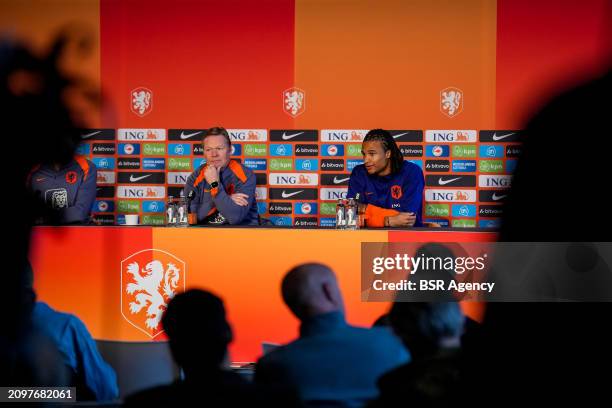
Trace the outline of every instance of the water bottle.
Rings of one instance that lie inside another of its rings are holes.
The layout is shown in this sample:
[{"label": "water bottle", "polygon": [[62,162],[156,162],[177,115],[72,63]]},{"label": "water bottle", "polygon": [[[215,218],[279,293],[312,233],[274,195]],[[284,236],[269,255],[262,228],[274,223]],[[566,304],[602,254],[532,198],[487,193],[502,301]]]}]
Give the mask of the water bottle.
[{"label": "water bottle", "polygon": [[358,219],[358,208],[355,199],[349,198],[346,205],[346,229],[350,229],[353,230],[358,228],[357,217]]},{"label": "water bottle", "polygon": [[177,217],[177,227],[185,227],[189,226],[188,215],[188,207],[186,198],[182,195],[178,200],[176,205]]},{"label": "water bottle", "polygon": [[174,198],[173,196],[169,196],[168,198],[166,210],[166,226],[170,227],[178,225],[177,224],[177,210]]},{"label": "water bottle", "polygon": [[346,227],[346,207],[343,199],[339,199],[338,202],[336,209],[336,229],[345,229]]}]

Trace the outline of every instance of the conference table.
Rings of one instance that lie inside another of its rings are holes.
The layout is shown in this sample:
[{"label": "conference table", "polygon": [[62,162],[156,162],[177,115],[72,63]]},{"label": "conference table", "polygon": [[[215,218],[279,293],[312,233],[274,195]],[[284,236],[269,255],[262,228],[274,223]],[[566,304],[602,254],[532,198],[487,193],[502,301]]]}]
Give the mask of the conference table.
[{"label": "conference table", "polygon": [[[473,242],[494,242],[498,236],[494,230],[443,228],[401,230],[391,229],[342,230],[309,228],[291,228],[199,227],[177,228],[138,226],[70,226],[62,227],[40,226],[32,230],[30,258],[34,273],[34,285],[38,298],[57,310],[74,314],[84,322],[95,339],[123,341],[158,341],[166,339],[160,324],[156,325],[163,310],[160,303],[168,288],[172,294],[191,288],[204,288],[223,298],[234,333],[234,340],[230,348],[232,362],[253,362],[261,355],[263,343],[282,344],[298,337],[299,323],[283,303],[280,288],[281,279],[289,269],[298,264],[308,262],[325,263],[336,272],[344,298],[347,321],[354,325],[369,326],[390,307],[388,302],[365,302],[361,300],[361,244],[370,242],[409,243],[444,242],[459,244]],[[482,318],[482,304],[471,302],[462,304],[464,311],[476,320]],[[152,304],[159,310],[151,315],[147,309]]]}]

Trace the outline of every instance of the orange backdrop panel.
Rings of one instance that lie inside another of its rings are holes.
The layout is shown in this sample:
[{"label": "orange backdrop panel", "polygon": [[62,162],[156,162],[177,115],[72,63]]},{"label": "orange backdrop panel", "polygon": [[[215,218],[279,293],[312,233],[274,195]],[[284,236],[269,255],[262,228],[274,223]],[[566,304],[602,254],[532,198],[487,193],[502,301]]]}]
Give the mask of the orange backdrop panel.
[{"label": "orange backdrop panel", "polygon": [[298,322],[283,303],[280,290],[280,283],[285,273],[295,265],[306,262],[320,262],[328,265],[337,273],[347,309],[347,319],[354,324],[371,325],[377,317],[387,309],[385,304],[360,302],[360,245],[362,241],[387,242],[387,231],[361,231],[357,233],[329,230],[224,229],[174,229],[155,228],[153,236],[154,247],[168,251],[186,261],[188,270],[186,283],[188,287],[199,287],[209,289],[224,298],[230,320],[235,331],[235,341],[231,349],[233,361],[251,361],[260,354],[262,341],[285,342],[292,340],[298,335]]},{"label": "orange backdrop panel", "polygon": [[[235,330],[235,340],[231,347],[233,361],[254,361],[261,353],[261,342],[266,341],[282,343],[297,337],[299,324],[283,303],[280,291],[280,283],[284,274],[292,267],[303,262],[319,262],[329,265],[337,274],[344,297],[348,321],[353,324],[369,326],[389,308],[387,303],[361,302],[361,286],[360,251],[362,242],[398,242],[408,239],[412,242],[488,241],[495,239],[493,234],[441,232],[415,232],[401,233],[365,230],[355,231],[280,229],[244,229],[117,227],[71,227],[61,228],[39,227],[34,229],[31,256],[35,277],[35,288],[40,299],[58,310],[75,314],[83,320],[95,338],[129,341],[150,341],[150,337],[127,321],[121,314],[121,293],[126,291],[121,285],[121,261],[138,252],[148,249],[163,250],[185,262],[185,280],[187,288],[197,287],[211,290],[223,298],[228,310],[228,317]],[[154,340],[161,340],[165,336],[159,335]]]},{"label": "orange backdrop panel", "polygon": [[[205,0],[199,1],[133,0],[102,2],[100,6],[102,47],[101,52],[102,89],[108,96],[113,108],[105,118],[104,127],[119,127],[202,128],[217,125],[233,128],[246,127],[250,128],[291,127],[291,118],[281,110],[281,93],[293,83],[294,11],[294,0],[245,1],[241,0],[227,1]],[[146,87],[153,92],[153,111],[141,119],[130,111],[130,91],[141,86]]]},{"label": "orange backdrop panel", "polygon": [[94,337],[99,339],[132,340],[143,340],[143,334],[137,337],[132,333],[135,329],[121,317],[121,287],[120,283],[121,261],[130,255],[143,249],[152,248],[151,228],[93,227],[71,227],[67,228],[45,227],[35,227],[32,235],[30,259],[34,273],[34,283],[38,298],[60,311],[74,314],[83,320]]},{"label": "orange backdrop panel", "polygon": [[[326,1],[296,0],[295,39],[295,84],[306,92],[306,112],[296,119],[296,128],[358,128],[369,129],[375,127],[395,129],[485,129],[494,127],[495,109],[496,1],[485,0],[416,2],[385,0]],[[439,111],[440,91],[451,86],[461,89],[465,95],[463,112],[450,120]]]}]

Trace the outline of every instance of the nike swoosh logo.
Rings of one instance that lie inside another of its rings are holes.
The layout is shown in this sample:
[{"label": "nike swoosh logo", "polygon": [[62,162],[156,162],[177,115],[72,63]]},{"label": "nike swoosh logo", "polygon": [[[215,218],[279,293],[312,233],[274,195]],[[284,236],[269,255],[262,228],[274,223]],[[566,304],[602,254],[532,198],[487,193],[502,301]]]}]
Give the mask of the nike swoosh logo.
[{"label": "nike swoosh logo", "polygon": [[284,132],[282,136],[282,140],[289,140],[295,137],[304,133],[304,132],[295,133],[295,134],[288,135]]},{"label": "nike swoosh logo", "polygon": [[39,182],[44,180],[47,178],[42,177],[44,178],[36,178],[36,182]]},{"label": "nike swoosh logo", "polygon": [[97,131],[90,133],[82,135],[81,134],[81,139],[86,139],[91,137],[99,133],[101,133],[101,131]]},{"label": "nike swoosh logo", "polygon": [[493,200],[500,200],[506,197],[507,195],[496,196],[498,195],[495,192],[492,197]]},{"label": "nike swoosh logo", "polygon": [[298,194],[304,191],[305,190],[301,190],[296,192],[290,193],[286,193],[283,189],[282,194],[282,198],[289,198]]},{"label": "nike swoosh logo", "polygon": [[184,140],[192,137],[201,133],[203,132],[201,131],[196,132],[187,134],[186,134],[183,132],[181,132],[180,137],[181,140]]},{"label": "nike swoosh logo", "polygon": [[130,175],[130,182],[137,182],[151,176],[151,174],[147,174],[149,175],[139,176],[141,177],[135,177],[132,175]]},{"label": "nike swoosh logo", "polygon": [[369,195],[375,194],[372,192],[367,192],[364,194]]},{"label": "nike swoosh logo", "polygon": [[502,140],[510,136],[515,134],[517,132],[513,132],[503,135],[497,136],[496,133],[493,134],[492,139],[493,141],[497,141]]},{"label": "nike swoosh logo", "polygon": [[335,184],[339,184],[346,181],[350,179],[350,177],[339,179],[336,177],[335,176],[333,180]]},{"label": "nike swoosh logo", "polygon": [[461,179],[461,177],[457,177],[457,178],[448,179],[448,180],[439,179],[439,185],[445,185],[457,180]]},{"label": "nike swoosh logo", "polygon": [[396,139],[400,137],[409,133],[410,132],[407,132],[399,134],[393,136],[394,139]]}]

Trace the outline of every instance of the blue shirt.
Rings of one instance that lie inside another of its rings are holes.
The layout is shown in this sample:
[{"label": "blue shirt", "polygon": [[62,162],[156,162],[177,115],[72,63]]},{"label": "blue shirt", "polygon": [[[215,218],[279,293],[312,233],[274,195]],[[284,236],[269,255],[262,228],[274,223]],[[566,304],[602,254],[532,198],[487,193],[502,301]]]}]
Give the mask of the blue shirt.
[{"label": "blue shirt", "polygon": [[98,401],[109,401],[118,398],[118,389],[116,375],[112,367],[104,361],[98,351],[95,343],[84,324],[76,316],[55,311],[43,302],[37,302],[32,313],[32,322],[34,326],[53,341],[62,355],[65,365],[72,369],[74,374],[80,377],[94,395]]},{"label": "blue shirt", "polygon": [[361,406],[378,395],[376,383],[379,377],[390,370],[408,362],[410,358],[408,353],[398,338],[387,328],[361,328],[348,325],[341,312],[331,312],[314,317],[303,322],[300,329],[300,338],[291,343],[273,350],[258,361],[254,379],[259,383],[277,384],[296,388],[303,401],[316,402],[332,402],[345,406]]},{"label": "blue shirt", "polygon": [[378,207],[396,210],[400,212],[412,212],[416,214],[415,227],[422,226],[422,209],[424,182],[423,172],[419,166],[405,160],[400,171],[386,176],[369,175],[364,165],[359,165],[354,168],[350,177],[347,197],[354,198],[358,192],[360,203],[371,204]]}]

